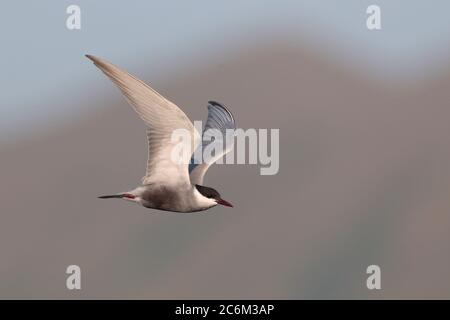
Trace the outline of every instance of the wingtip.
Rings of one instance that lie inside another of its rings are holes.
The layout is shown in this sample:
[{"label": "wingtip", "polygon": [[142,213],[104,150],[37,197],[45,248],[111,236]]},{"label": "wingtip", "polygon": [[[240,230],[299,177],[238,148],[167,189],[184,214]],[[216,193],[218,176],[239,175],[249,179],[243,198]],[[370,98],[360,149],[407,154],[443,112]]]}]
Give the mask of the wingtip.
[{"label": "wingtip", "polygon": [[217,102],[212,100],[208,101],[208,104],[215,106],[224,107],[224,106]]},{"label": "wingtip", "polygon": [[85,54],[85,57],[92,61],[94,65],[101,69],[103,71],[104,71],[110,68],[118,68],[116,67],[107,61],[100,58],[96,56],[89,54]]},{"label": "wingtip", "polygon": [[233,121],[234,121],[234,117],[230,110],[222,104],[217,102],[213,100],[212,100],[208,101],[208,103],[209,105],[214,107],[218,107],[222,109],[227,113],[229,114]]},{"label": "wingtip", "polygon": [[92,55],[88,54],[85,54],[85,57],[94,62],[95,62],[96,58]]}]

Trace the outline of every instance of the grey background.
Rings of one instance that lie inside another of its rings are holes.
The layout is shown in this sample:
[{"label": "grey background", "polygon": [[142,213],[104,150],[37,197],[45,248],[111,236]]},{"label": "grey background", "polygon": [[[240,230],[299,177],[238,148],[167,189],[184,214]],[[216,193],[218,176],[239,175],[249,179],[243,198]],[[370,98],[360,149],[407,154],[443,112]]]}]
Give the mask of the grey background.
[{"label": "grey background", "polygon": [[[231,2],[89,1],[8,1],[1,11],[0,138],[0,298],[358,298],[450,298],[449,226],[450,156],[449,97],[450,73],[448,56],[450,24],[446,16],[450,5],[445,1],[376,1],[382,8],[382,31],[370,32],[365,27],[365,10],[371,1],[276,1],[263,5],[258,1]],[[184,109],[191,119],[204,120],[207,100],[214,99],[227,105],[233,112],[240,128],[280,128],[280,173],[274,176],[259,176],[259,166],[216,165],[208,173],[205,183],[218,189],[236,208],[215,208],[200,214],[172,214],[149,210],[121,201],[99,201],[95,196],[134,188],[144,172],[146,155],[144,126],[114,87],[84,56],[85,52],[98,55],[135,74]],[[82,13],[82,31],[70,31],[65,28],[66,6],[79,3]],[[72,263],[82,268],[82,291],[67,291],[65,268]],[[382,291],[367,291],[365,270],[372,263],[382,267]]]}]

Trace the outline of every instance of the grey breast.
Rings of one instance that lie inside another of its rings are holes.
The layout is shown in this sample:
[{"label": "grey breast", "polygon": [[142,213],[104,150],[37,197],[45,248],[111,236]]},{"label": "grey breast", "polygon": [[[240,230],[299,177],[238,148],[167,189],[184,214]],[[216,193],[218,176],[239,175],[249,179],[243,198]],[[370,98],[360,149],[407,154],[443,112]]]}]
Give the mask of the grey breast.
[{"label": "grey breast", "polygon": [[178,190],[174,188],[169,187],[160,185],[148,188],[142,195],[143,203],[145,207],[163,210],[178,211],[184,211],[188,209],[187,196],[188,193],[187,190]]}]

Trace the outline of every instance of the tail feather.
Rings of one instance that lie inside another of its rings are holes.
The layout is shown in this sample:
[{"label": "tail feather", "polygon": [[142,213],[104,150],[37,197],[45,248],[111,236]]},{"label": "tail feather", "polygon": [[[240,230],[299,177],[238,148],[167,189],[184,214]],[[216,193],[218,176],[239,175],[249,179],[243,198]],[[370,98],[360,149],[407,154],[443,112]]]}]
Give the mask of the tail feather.
[{"label": "tail feather", "polygon": [[130,193],[121,193],[123,194],[108,195],[100,196],[97,198],[103,199],[118,198],[122,198],[135,199],[135,195],[134,195]]},{"label": "tail feather", "polygon": [[118,194],[116,195],[106,195],[100,196],[97,198],[103,199],[118,198],[122,198],[125,196],[122,194]]}]

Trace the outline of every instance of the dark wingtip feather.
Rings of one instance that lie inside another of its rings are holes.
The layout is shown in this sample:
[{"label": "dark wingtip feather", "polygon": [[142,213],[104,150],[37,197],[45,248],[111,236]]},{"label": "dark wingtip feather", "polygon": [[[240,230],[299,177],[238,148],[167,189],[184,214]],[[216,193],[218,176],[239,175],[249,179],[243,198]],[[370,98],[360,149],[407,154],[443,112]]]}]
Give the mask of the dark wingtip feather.
[{"label": "dark wingtip feather", "polygon": [[85,54],[85,57],[91,60],[92,61],[96,60],[95,59],[95,57],[89,54]]},{"label": "dark wingtip feather", "polygon": [[107,66],[105,62],[95,56],[89,54],[85,54],[85,57],[92,61],[94,64],[95,65],[99,67]]},{"label": "dark wingtip feather", "polygon": [[214,106],[217,106],[222,107],[224,106],[219,103],[215,101],[211,100],[209,101],[208,102],[208,103]]},{"label": "dark wingtip feather", "polygon": [[211,100],[207,102],[209,103],[208,104],[215,107],[219,107],[223,109],[226,113],[228,113],[232,120],[234,121],[234,117],[230,110],[229,110],[222,104],[212,100]]}]

